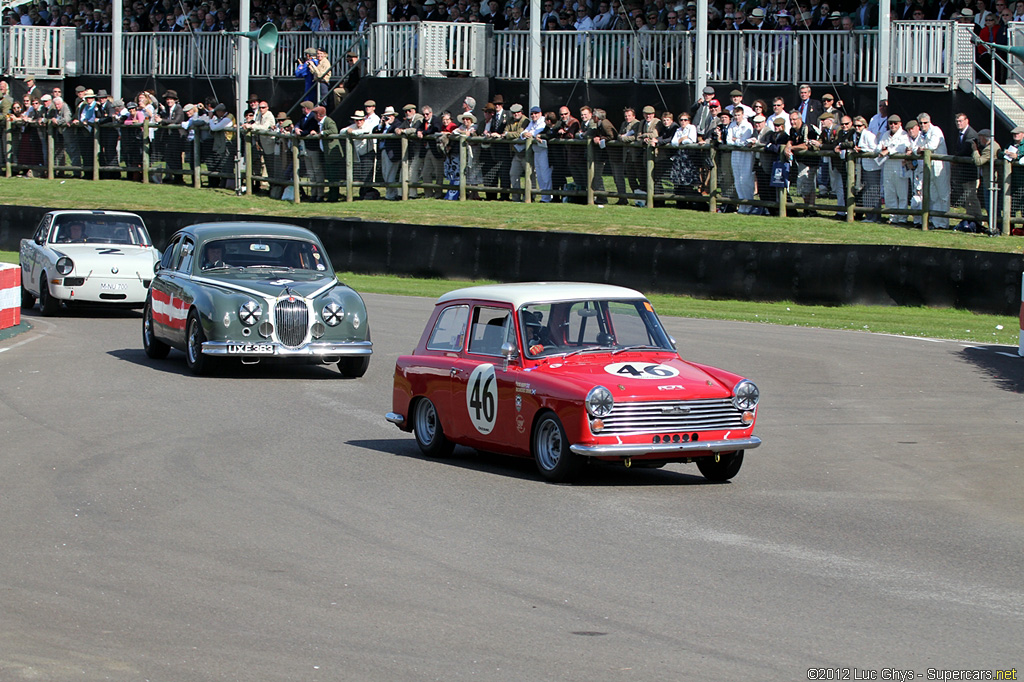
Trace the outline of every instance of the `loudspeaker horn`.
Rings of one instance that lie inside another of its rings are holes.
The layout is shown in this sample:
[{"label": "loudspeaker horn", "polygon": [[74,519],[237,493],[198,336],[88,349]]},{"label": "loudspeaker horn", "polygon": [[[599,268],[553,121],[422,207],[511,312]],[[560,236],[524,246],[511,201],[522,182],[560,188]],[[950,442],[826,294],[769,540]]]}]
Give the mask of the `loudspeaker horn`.
[{"label": "loudspeaker horn", "polygon": [[228,34],[241,36],[255,41],[260,52],[267,54],[271,53],[276,47],[278,43],[278,30],[275,24],[267,22],[259,29],[246,32],[224,32]]}]

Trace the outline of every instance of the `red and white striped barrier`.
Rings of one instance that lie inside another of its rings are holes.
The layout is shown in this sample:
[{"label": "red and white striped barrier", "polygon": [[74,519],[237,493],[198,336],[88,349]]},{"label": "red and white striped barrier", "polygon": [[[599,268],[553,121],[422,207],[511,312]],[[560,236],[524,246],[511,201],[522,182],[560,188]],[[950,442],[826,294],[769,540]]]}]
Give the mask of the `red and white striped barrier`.
[{"label": "red and white striped barrier", "polygon": [[0,263],[0,330],[20,325],[21,281],[21,267],[16,265]]}]

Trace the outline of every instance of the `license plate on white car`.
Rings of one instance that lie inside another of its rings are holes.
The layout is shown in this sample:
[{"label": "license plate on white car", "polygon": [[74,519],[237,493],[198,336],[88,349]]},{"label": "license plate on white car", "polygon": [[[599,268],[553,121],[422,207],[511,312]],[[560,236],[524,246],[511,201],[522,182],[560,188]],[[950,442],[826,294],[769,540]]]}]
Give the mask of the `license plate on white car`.
[{"label": "license plate on white car", "polygon": [[229,354],[273,354],[274,350],[273,345],[268,343],[233,343],[228,345],[227,349]]},{"label": "license plate on white car", "polygon": [[128,283],[120,283],[100,282],[100,289],[104,291],[128,291]]}]

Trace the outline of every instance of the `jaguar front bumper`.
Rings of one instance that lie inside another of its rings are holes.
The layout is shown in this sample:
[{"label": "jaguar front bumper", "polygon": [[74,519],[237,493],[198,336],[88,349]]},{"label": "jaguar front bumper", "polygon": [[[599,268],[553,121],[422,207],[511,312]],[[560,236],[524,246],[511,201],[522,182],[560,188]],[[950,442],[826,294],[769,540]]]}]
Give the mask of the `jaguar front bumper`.
[{"label": "jaguar front bumper", "polygon": [[276,342],[265,341],[259,342],[205,341],[202,347],[203,355],[247,357],[312,357],[335,356],[349,357],[356,356],[368,356],[372,354],[372,341],[338,342],[315,341],[293,349]]},{"label": "jaguar front bumper", "polygon": [[574,444],[569,447],[574,454],[591,457],[639,457],[645,455],[673,455],[683,453],[702,453],[727,452],[752,449],[761,445],[761,439],[751,436],[747,438],[711,441],[657,443],[605,444],[590,445]]}]

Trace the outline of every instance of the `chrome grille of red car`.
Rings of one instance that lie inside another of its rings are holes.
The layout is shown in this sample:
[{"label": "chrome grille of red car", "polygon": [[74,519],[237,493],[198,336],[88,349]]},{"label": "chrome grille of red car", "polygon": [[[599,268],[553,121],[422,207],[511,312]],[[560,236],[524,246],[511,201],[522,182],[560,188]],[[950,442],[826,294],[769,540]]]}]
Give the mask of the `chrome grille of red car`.
[{"label": "chrome grille of red car", "polygon": [[656,433],[688,431],[704,431],[749,428],[741,420],[741,412],[733,406],[731,398],[683,401],[664,401],[615,403],[610,415],[603,418],[604,429],[600,431],[601,435],[620,435],[634,433]]},{"label": "chrome grille of red car", "polygon": [[282,344],[289,347],[299,347],[305,339],[308,328],[308,311],[305,301],[299,298],[283,298],[276,301],[275,316],[278,336]]}]

